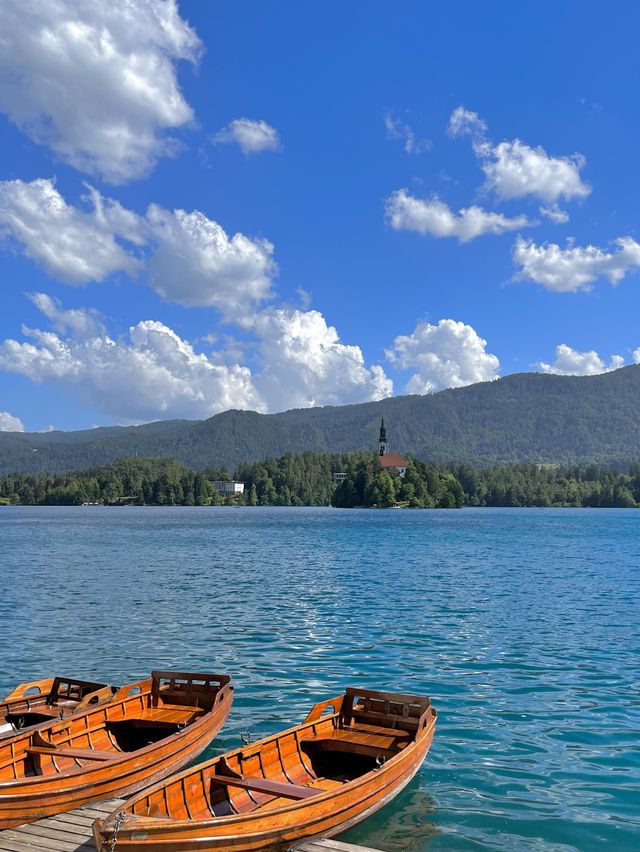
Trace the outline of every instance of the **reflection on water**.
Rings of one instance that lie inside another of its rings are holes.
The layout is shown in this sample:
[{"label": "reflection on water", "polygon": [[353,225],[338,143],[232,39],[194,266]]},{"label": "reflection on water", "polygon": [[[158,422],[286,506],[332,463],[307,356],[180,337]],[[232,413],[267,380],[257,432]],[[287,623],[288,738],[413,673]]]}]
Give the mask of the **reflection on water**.
[{"label": "reflection on water", "polygon": [[412,781],[408,787],[389,805],[368,819],[365,823],[343,834],[342,841],[365,845],[374,845],[390,852],[419,852],[429,848],[429,842],[439,831],[434,819],[436,807],[433,797],[423,790],[417,789],[417,781]]},{"label": "reflection on water", "polygon": [[407,790],[385,809],[348,833],[345,838],[385,850],[545,850],[636,850],[640,831],[640,702],[638,698],[640,514],[632,510],[494,510],[377,512],[321,509],[0,508],[0,694],[21,681],[56,673],[122,682],[146,675],[152,667],[231,672],[238,690],[228,723],[207,754],[238,746],[240,732],[249,729],[256,738],[300,722],[315,701],[340,693],[349,684],[430,694],[439,712],[437,733],[427,761]]}]

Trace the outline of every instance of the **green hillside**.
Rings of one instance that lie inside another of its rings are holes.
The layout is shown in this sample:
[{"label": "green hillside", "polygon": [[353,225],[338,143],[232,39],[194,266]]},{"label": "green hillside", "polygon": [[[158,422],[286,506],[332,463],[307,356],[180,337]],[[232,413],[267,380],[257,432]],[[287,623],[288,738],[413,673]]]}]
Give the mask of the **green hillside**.
[{"label": "green hillside", "polygon": [[386,419],[392,451],[408,452],[425,461],[472,463],[478,465],[512,462],[539,462],[569,464],[594,462],[608,464],[640,457],[640,364],[605,374],[588,377],[569,377],[527,373],[426,396],[395,397],[379,402],[346,406],[296,410],[274,415],[232,410],[203,421],[167,421],[136,427],[112,427],[73,433],[0,433],[0,473],[62,471],[107,464],[121,457],[138,456],[174,457],[197,471],[212,466],[234,468],[241,463],[310,450],[318,452],[345,452],[374,449],[381,415]]}]

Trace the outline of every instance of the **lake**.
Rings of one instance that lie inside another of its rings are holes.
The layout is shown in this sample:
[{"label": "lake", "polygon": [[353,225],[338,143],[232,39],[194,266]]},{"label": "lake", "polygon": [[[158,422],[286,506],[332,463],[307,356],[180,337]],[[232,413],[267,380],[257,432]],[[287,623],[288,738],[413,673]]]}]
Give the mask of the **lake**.
[{"label": "lake", "polygon": [[228,723],[205,757],[239,745],[244,729],[257,738],[300,722],[314,702],[355,685],[429,694],[440,715],[434,744],[418,776],[390,806],[341,838],[392,852],[408,850],[628,850],[640,848],[640,512],[635,510],[483,509],[452,511],[383,511],[282,508],[0,508],[0,696],[17,683],[52,674],[66,674],[121,683],[146,676],[153,667],[231,672],[237,695]]}]

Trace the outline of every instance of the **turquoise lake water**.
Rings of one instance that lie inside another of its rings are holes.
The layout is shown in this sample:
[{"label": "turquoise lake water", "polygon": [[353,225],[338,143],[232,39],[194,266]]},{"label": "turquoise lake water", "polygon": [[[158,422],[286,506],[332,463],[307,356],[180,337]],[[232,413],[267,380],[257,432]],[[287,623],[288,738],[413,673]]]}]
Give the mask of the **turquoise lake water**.
[{"label": "turquoise lake water", "polygon": [[229,721],[207,755],[239,745],[239,732],[250,729],[255,739],[301,721],[313,702],[336,694],[349,684],[430,694],[440,716],[433,747],[417,778],[390,806],[342,838],[386,850],[628,850],[640,847],[640,512],[632,510],[536,510],[386,511],[268,508],[85,508],[0,508],[0,695],[16,683],[55,673],[126,682],[160,668],[230,672],[234,678],[237,696]]}]

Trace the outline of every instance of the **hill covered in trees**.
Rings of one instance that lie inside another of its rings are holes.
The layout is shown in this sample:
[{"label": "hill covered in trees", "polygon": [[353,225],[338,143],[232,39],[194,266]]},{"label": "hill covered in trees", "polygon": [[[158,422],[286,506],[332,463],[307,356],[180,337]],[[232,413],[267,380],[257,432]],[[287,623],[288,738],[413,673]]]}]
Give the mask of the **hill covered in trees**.
[{"label": "hill covered in trees", "polygon": [[[86,503],[106,505],[208,506],[222,504],[260,506],[286,506],[387,507],[399,505],[411,508],[459,508],[463,506],[610,507],[637,508],[640,504],[640,464],[632,465],[628,472],[600,468],[595,465],[565,469],[552,466],[526,465],[502,465],[482,469],[467,465],[447,466],[410,459],[404,479],[379,466],[375,454],[324,454],[307,452],[240,466],[233,475],[245,483],[245,492],[242,496],[224,498],[214,490],[213,481],[229,478],[229,471],[222,469],[194,471],[175,461],[135,458],[121,460],[103,468],[64,474],[20,474],[0,477],[0,505],[81,505]],[[345,474],[345,480],[336,486],[331,476],[337,472]]]},{"label": "hill covered in trees", "polygon": [[556,376],[533,373],[514,374],[498,380],[423,396],[406,396],[357,405],[294,410],[272,415],[232,410],[203,421],[166,421],[135,427],[111,427],[68,433],[0,433],[0,474],[11,472],[57,472],[108,464],[116,459],[137,455],[175,459],[195,470],[218,466],[233,469],[240,464],[301,452],[339,453],[371,450],[375,446],[381,414],[386,419],[392,450],[408,453],[423,461],[487,466],[499,463],[613,464],[640,457],[640,364],[601,375],[585,377]]}]

